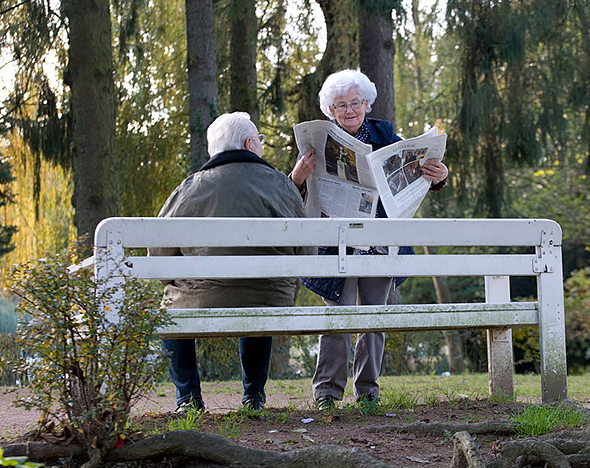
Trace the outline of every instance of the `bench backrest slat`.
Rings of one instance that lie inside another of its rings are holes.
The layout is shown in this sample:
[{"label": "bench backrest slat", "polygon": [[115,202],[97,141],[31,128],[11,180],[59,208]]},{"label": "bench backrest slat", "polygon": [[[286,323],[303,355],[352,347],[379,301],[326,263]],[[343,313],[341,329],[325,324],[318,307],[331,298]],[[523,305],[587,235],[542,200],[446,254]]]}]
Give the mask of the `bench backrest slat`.
[{"label": "bench backrest slat", "polygon": [[[346,228],[346,236],[348,245],[481,246],[529,246],[539,244],[540,231],[546,231],[554,240],[554,245],[561,245],[561,230],[558,224],[550,220],[486,219],[317,219],[253,218],[110,218],[101,222],[97,228],[95,239],[95,246],[107,246],[110,232],[112,237],[120,231],[122,244],[126,247],[193,247],[196,241],[202,246],[253,246],[276,245],[276,240],[280,238],[287,246],[338,245],[340,227]],[[228,229],[228,219],[233,227]]]},{"label": "bench backrest slat", "polygon": [[130,257],[127,262],[133,267],[130,271],[132,276],[143,279],[160,279],[169,280],[179,278],[191,279],[224,278],[305,277],[361,276],[368,277],[397,276],[484,276],[489,275],[534,276],[533,263],[536,256],[532,255],[468,255],[370,256],[347,256],[345,272],[338,269],[338,256],[275,256],[211,257]]}]

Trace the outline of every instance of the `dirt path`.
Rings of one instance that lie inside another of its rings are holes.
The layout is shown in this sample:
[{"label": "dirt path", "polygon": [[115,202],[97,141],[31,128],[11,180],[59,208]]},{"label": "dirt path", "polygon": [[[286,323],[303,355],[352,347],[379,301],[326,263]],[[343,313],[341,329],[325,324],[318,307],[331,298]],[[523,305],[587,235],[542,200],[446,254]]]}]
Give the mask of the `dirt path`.
[{"label": "dirt path", "polygon": [[[222,435],[243,446],[268,450],[289,451],[320,444],[329,444],[361,450],[393,466],[427,466],[431,468],[447,468],[451,463],[453,447],[452,432],[435,434],[407,433],[389,427],[418,423],[477,423],[487,421],[507,422],[511,415],[522,410],[526,404],[522,402],[497,403],[486,398],[461,396],[448,400],[390,412],[362,412],[349,395],[333,412],[323,413],[314,408],[309,386],[286,381],[271,381],[267,386],[267,410],[254,418],[242,417],[232,411],[241,407],[241,382],[203,383],[203,394],[207,410],[192,428],[202,432]],[[132,428],[136,437],[144,437],[151,433],[171,430],[171,423],[178,420],[175,412],[174,388],[169,384],[161,386],[148,397],[139,402],[132,412]],[[40,413],[15,407],[11,404],[16,397],[25,395],[24,390],[12,394],[0,387],[0,446],[8,445],[34,428]],[[477,441],[486,461],[492,460],[499,444],[512,436],[491,434],[477,436]],[[586,398],[584,404],[590,406]]]},{"label": "dirt path", "polygon": [[[29,394],[25,389],[12,389],[5,387],[0,387],[0,442],[12,439],[21,436],[34,429],[41,414],[35,410],[29,411],[22,407],[16,407],[12,402]],[[203,393],[208,412],[214,414],[224,414],[241,407],[241,382],[232,382],[228,383],[203,383]],[[268,408],[297,408],[303,410],[312,407],[311,388],[308,393],[294,390],[289,385],[288,381],[277,381],[268,383],[267,389],[268,393],[267,404]],[[140,401],[132,411],[132,416],[153,415],[174,412],[176,406],[173,386],[169,385],[163,385],[158,387],[156,391]],[[352,402],[352,398],[347,397],[344,402]]]}]

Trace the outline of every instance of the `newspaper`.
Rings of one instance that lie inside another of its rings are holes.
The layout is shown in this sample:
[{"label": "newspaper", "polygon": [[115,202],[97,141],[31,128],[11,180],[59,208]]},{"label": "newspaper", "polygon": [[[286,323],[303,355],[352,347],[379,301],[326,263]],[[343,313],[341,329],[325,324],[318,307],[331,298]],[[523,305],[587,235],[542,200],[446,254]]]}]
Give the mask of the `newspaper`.
[{"label": "newspaper", "polygon": [[429,189],[431,183],[422,176],[420,168],[428,158],[442,160],[446,145],[446,134],[438,135],[438,129],[434,127],[421,136],[397,142],[373,152],[372,147],[359,141],[330,121],[316,120],[294,125],[294,134],[299,151],[303,153],[310,148],[315,148],[316,170],[308,180],[308,195],[306,201],[306,209],[309,217],[330,217],[375,218],[379,196],[389,218],[412,217]]},{"label": "newspaper", "polygon": [[294,128],[295,139],[299,150],[302,154],[310,148],[315,148],[316,170],[307,182],[308,195],[306,201],[307,213],[309,217],[333,217],[370,218],[375,216],[379,196],[366,156],[372,151],[372,147],[357,140],[331,122],[318,120],[297,124]]}]

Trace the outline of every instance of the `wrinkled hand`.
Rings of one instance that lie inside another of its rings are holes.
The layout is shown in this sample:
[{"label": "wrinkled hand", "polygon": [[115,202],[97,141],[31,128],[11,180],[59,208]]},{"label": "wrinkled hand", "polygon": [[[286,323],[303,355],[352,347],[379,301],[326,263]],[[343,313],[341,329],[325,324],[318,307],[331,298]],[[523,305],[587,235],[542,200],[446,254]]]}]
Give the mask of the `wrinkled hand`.
[{"label": "wrinkled hand", "polygon": [[426,178],[431,180],[435,183],[440,182],[448,177],[448,169],[445,164],[437,160],[433,159],[428,159],[422,167],[422,175]]},{"label": "wrinkled hand", "polygon": [[316,168],[316,159],[313,147],[302,155],[297,162],[293,170],[290,175],[291,179],[298,188],[301,188],[306,179],[311,175],[312,175]]}]

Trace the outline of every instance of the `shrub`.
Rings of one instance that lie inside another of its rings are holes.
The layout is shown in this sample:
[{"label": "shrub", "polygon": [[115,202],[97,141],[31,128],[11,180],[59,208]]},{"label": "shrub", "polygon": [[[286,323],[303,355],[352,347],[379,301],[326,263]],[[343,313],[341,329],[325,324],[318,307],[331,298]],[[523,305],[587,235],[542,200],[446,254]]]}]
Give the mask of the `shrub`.
[{"label": "shrub", "polygon": [[14,385],[18,382],[24,382],[23,375],[19,375],[18,371],[14,367],[14,363],[20,359],[21,349],[16,343],[16,338],[14,334],[0,333],[0,385],[5,386],[10,386]]},{"label": "shrub", "polygon": [[[10,290],[22,298],[19,310],[33,318],[28,324],[20,324],[17,330],[17,341],[33,358],[18,360],[18,367],[29,376],[30,395],[18,403],[27,408],[37,408],[49,419],[59,422],[86,450],[90,459],[87,466],[97,466],[104,452],[113,447],[124,432],[132,405],[152,388],[167,366],[166,360],[161,358],[161,349],[155,337],[156,329],[170,322],[166,313],[160,306],[150,286],[129,278],[117,288],[94,283],[91,272],[82,270],[70,275],[66,269],[74,260],[73,254],[60,255],[15,267],[12,272],[13,284]],[[118,309],[119,323],[112,323],[105,319],[105,304],[111,304]]]}]

